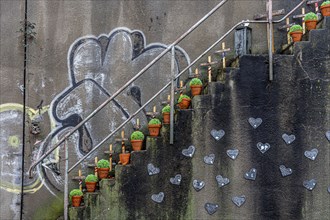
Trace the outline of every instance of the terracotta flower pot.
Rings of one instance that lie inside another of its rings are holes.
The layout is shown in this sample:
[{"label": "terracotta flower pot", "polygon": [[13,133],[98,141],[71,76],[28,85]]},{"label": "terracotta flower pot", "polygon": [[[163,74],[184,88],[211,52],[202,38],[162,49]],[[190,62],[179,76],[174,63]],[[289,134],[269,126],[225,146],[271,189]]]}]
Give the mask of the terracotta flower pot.
[{"label": "terracotta flower pot", "polygon": [[131,140],[131,144],[133,149],[133,151],[140,151],[142,149],[143,141],[144,140]]},{"label": "terracotta flower pot", "polygon": [[168,112],[164,112],[163,115],[163,123],[166,124],[170,124],[170,113]]},{"label": "terracotta flower pot", "polygon": [[294,31],[296,32],[291,32],[290,35],[292,38],[293,42],[297,42],[301,41],[303,33],[302,31]]},{"label": "terracotta flower pot", "polygon": [[329,5],[325,5],[320,7],[322,15],[325,17],[328,16],[330,16],[330,5],[328,4]]},{"label": "terracotta flower pot", "polygon": [[97,182],[85,182],[86,188],[88,192],[94,192],[95,191]]},{"label": "terracotta flower pot", "polygon": [[307,30],[310,30],[308,31],[315,29],[316,29],[317,21],[318,20],[309,20],[305,21],[305,22]]},{"label": "terracotta flower pot", "polygon": [[81,203],[82,197],[83,196],[72,196],[71,200],[72,202],[72,206],[75,207],[79,207]]},{"label": "terracotta flower pot", "polygon": [[126,165],[129,164],[130,157],[130,153],[124,153],[126,154],[121,153],[123,154],[119,154],[120,161],[122,165]]},{"label": "terracotta flower pot", "polygon": [[202,85],[192,85],[190,86],[191,90],[192,96],[199,95],[201,94],[202,90]]},{"label": "terracotta flower pot", "polygon": [[180,109],[187,109],[189,107],[191,100],[189,99],[183,98],[181,102],[179,104]]},{"label": "terracotta flower pot", "polygon": [[98,168],[97,172],[98,170],[98,178],[101,179],[107,178],[109,173],[110,168]]},{"label": "terracotta flower pot", "polygon": [[149,132],[150,136],[155,137],[157,137],[159,134],[161,126],[161,124],[155,124],[153,125],[148,125]]}]

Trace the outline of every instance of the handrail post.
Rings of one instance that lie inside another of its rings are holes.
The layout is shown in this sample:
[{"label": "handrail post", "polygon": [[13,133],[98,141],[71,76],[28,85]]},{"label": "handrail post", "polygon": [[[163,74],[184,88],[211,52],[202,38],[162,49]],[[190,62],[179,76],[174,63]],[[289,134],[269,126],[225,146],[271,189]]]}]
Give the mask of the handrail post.
[{"label": "handrail post", "polygon": [[269,57],[269,80],[272,81],[273,79],[273,29],[272,12],[272,0],[268,0],[268,20],[269,26],[268,24],[269,30],[269,43],[268,47]]},{"label": "handrail post", "polygon": [[170,114],[170,144],[172,145],[174,141],[174,121],[174,92],[175,74],[175,46],[172,46],[171,51],[171,87],[170,104],[170,109],[171,107]]},{"label": "handrail post", "polygon": [[68,190],[68,171],[69,167],[68,158],[68,153],[67,138],[64,144],[65,156],[65,169],[64,192],[64,220],[68,220],[68,207],[69,203],[68,198],[69,195]]}]

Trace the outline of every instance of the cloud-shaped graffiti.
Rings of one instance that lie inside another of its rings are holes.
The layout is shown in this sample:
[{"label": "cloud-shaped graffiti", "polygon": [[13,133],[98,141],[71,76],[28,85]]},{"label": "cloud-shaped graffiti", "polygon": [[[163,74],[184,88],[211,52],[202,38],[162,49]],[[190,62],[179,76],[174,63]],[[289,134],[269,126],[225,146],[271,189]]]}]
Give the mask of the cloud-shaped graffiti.
[{"label": "cloud-shaped graffiti", "polygon": [[[70,86],[56,96],[51,104],[51,114],[56,123],[56,127],[43,142],[41,155],[66,132],[80,122],[102,103],[120,88],[158,55],[165,50],[167,46],[160,43],[146,44],[145,35],[140,31],[132,31],[126,28],[119,28],[114,30],[108,35],[100,35],[99,37],[89,36],[78,39],[71,46],[68,53],[68,69]],[[70,164],[73,164],[91,149],[133,113],[137,110],[166,84],[171,80],[171,55],[169,51],[163,58],[150,68],[138,79],[98,113],[73,135],[70,141],[74,147],[70,148]],[[55,154],[44,160],[44,166],[52,169],[45,169],[45,175],[52,179],[53,187],[60,189],[62,184],[62,180],[58,180],[57,173],[62,171],[54,169],[54,163],[59,163]],[[189,58],[183,49],[176,47],[175,64],[176,74],[190,63]],[[155,104],[160,109],[160,102],[166,100],[169,90],[162,94],[141,113],[137,116],[144,126],[147,122],[145,112],[151,110]],[[132,129],[132,125],[125,128],[128,135]]]}]

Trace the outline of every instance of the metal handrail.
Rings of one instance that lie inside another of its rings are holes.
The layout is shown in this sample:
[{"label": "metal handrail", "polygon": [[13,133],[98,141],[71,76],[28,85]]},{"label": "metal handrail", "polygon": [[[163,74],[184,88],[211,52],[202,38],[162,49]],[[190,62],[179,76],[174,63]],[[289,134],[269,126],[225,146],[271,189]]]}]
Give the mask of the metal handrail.
[{"label": "metal handrail", "polygon": [[123,127],[133,118],[140,112],[151,102],[169,86],[170,86],[172,82],[178,78],[186,71],[205,55],[220,42],[227,36],[237,27],[245,23],[267,23],[267,21],[254,21],[245,20],[247,21],[242,21],[233,26],[233,27],[214,43],[199,56],[186,67],[178,74],[173,78],[173,80],[169,82],[152,97],[142,106],[134,113],[120,125],[106,137],[90,151],[83,157],[72,166],[68,171],[69,173],[78,165],[89,156],[97,149],[114,134],[120,130]]},{"label": "metal handrail", "polygon": [[[169,82],[152,97],[140,108],[125,121],[112,132],[82,158],[73,165],[68,171],[69,173],[78,165],[89,156],[114,134],[120,130],[123,127],[133,118],[140,112],[151,102],[169,86],[171,85],[173,81],[177,79],[185,72],[204,56],[213,48],[218,44],[225,38],[234,30],[239,26],[240,26],[247,23],[268,23],[268,21],[252,20],[241,20],[243,21],[237,23],[220,38],[216,41],[193,61],[179,73]],[[303,4],[303,3],[308,0],[304,0],[299,4],[292,10],[282,18],[279,20],[273,21],[274,23],[278,23],[284,20],[289,16]],[[175,46],[171,45],[170,49]],[[172,99],[172,94],[171,97]]]},{"label": "metal handrail", "polygon": [[31,165],[28,171],[29,173],[29,177],[32,178],[32,171],[36,166],[38,164],[58,147],[69,137],[82,126],[88,121],[97,113],[102,109],[111,101],[116,97],[133,82],[138,78],[153,65],[159,60],[168,52],[169,52],[171,48],[179,43],[188,35],[194,30],[210,16],[228,1],[229,0],[223,0],[218,4],[209,12],[189,29],[182,35],[170,45],[160,54],[153,60],[148,64],[141,70],[130,80],[118,90],[110,97],[103,103],[98,107],[89,115],[77,125],[72,129],[62,138],[50,149],[44,154],[35,162]]}]

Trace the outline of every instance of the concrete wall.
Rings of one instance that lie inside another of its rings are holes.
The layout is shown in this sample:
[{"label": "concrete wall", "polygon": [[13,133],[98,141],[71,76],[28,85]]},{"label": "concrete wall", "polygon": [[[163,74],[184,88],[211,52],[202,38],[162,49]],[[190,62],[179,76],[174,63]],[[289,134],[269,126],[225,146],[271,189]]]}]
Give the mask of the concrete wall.
[{"label": "concrete wall", "polygon": [[[164,45],[171,43],[219,2],[215,0],[199,1],[155,1],[151,0],[103,1],[79,1],[27,0],[27,20],[36,24],[36,37],[28,40],[26,74],[26,104],[27,108],[25,146],[25,170],[54,142],[68,129],[76,124],[87,115],[147,63],[164,49]],[[17,219],[19,215],[20,200],[22,149],[22,123],[23,101],[22,90],[24,71],[24,47],[20,21],[24,21],[25,0],[0,1],[1,10],[0,85],[1,143],[0,147],[1,159],[1,195],[11,207],[1,206],[1,218]],[[119,96],[116,103],[104,110],[83,129],[79,131],[71,142],[71,164],[87,152],[121,121],[135,110],[163,85],[162,80],[169,78],[169,54],[162,61],[147,72],[145,78],[135,82],[135,87],[125,91],[124,95]],[[249,1],[230,1],[178,46],[183,49],[177,49],[177,71],[180,70],[223,34],[234,24],[246,18],[252,19],[253,14],[265,12],[265,1],[253,0]],[[63,171],[63,163],[59,160],[63,153],[60,149],[36,171],[33,179],[24,178],[24,187],[27,193],[24,199],[24,219],[37,218],[46,211],[54,216],[61,212],[60,198],[63,185],[61,176],[56,175],[57,170]],[[253,25],[253,53],[266,53],[266,39],[263,33],[256,30],[266,31],[264,25]],[[30,134],[31,121],[40,118],[41,133],[37,135]],[[299,1],[283,1],[274,1],[274,9],[286,7],[290,8]],[[286,38],[285,34],[275,31],[276,48],[280,47],[279,43],[284,42]],[[49,204],[50,200],[55,206],[46,210],[41,204]],[[228,47],[232,47],[233,40],[231,36],[226,41]],[[146,123],[146,115],[140,114],[142,124]],[[35,110],[42,100],[41,112]],[[162,100],[166,97],[168,93],[163,93]],[[101,124],[105,120],[112,122]]]}]

